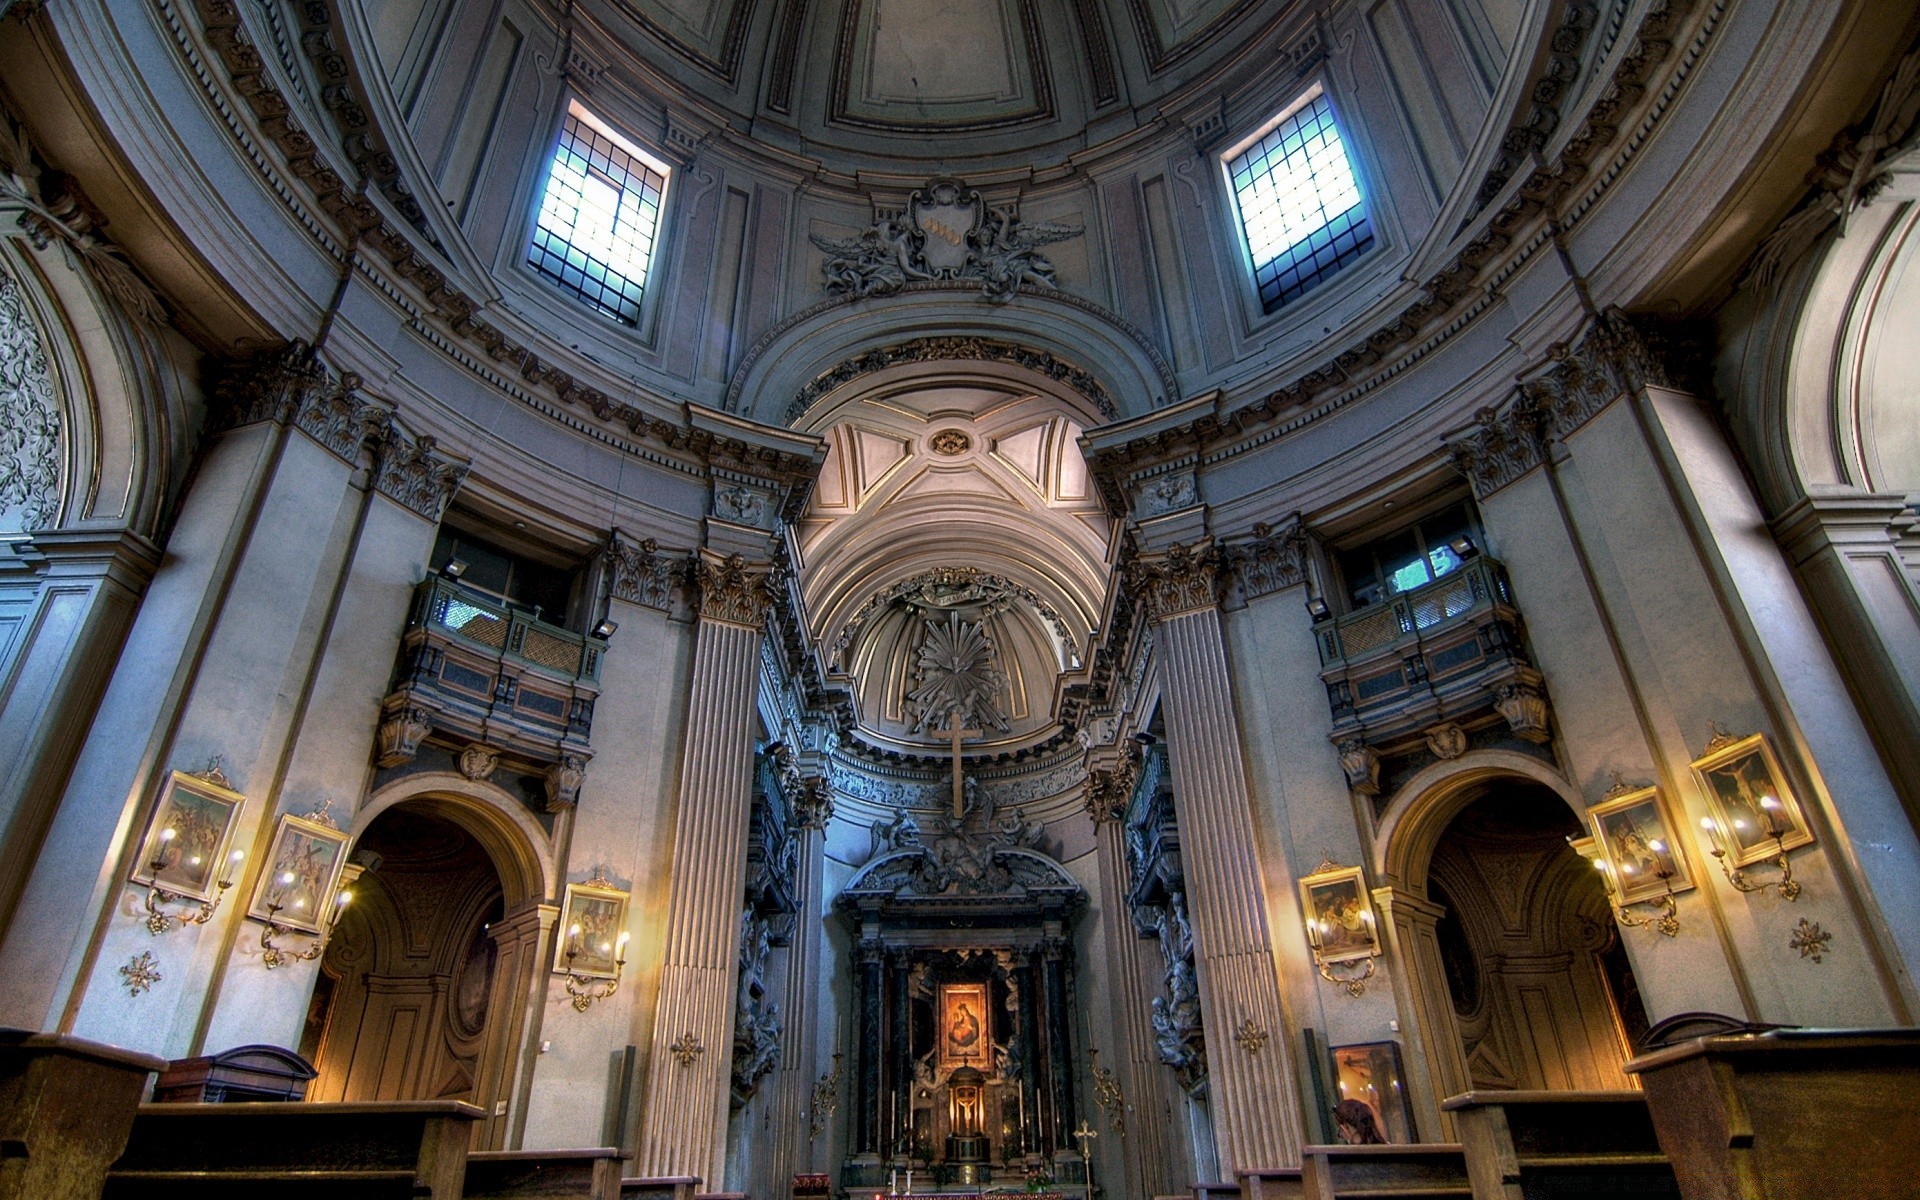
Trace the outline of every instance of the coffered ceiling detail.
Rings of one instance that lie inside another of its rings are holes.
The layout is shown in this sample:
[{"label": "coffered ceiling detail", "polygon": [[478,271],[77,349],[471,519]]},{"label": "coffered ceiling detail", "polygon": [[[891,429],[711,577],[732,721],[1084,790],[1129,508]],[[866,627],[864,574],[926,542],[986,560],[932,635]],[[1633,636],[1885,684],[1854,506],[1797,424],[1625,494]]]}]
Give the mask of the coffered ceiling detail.
[{"label": "coffered ceiling detail", "polygon": [[1031,0],[847,0],[838,46],[831,118],[838,123],[893,130],[983,130],[1048,119],[1053,115],[1052,90],[1039,50],[1041,39]]}]

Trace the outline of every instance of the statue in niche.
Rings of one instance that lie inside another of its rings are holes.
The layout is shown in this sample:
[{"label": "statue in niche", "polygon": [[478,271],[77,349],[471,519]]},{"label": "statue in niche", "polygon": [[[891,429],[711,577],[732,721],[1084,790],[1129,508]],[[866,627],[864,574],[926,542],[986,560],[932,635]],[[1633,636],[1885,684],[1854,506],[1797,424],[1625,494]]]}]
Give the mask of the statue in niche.
[{"label": "statue in niche", "polygon": [[1185,1087],[1191,1088],[1206,1072],[1200,1004],[1192,966],[1183,960],[1174,963],[1166,976],[1170,996],[1153,998],[1151,1009],[1156,1048],[1162,1061],[1173,1068]]}]

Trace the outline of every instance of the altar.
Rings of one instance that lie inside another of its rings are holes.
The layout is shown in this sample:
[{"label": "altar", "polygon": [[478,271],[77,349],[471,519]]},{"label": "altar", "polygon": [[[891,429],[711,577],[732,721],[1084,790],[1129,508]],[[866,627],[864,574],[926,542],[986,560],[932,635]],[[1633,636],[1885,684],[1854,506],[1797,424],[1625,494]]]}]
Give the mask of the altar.
[{"label": "altar", "polygon": [[1072,1005],[1074,961],[1069,922],[1086,901],[1080,885],[1042,848],[1040,830],[1013,813],[1001,819],[970,785],[959,814],[928,815],[926,829],[902,812],[875,830],[875,851],[836,902],[853,935],[856,1036],[852,1064],[850,1138],[841,1184],[849,1196],[899,1193],[911,1174],[912,1195],[973,1196],[992,1191],[1021,1192],[1038,1177],[1074,1196],[1083,1192],[1084,1168],[1072,1135],[1078,1120]]}]

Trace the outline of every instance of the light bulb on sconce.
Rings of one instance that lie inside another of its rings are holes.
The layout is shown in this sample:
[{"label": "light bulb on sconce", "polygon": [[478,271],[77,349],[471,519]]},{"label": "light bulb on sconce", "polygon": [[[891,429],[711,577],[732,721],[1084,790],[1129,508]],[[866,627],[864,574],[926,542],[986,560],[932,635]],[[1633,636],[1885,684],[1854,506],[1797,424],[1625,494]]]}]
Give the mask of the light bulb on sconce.
[{"label": "light bulb on sconce", "polygon": [[579,922],[569,925],[566,958],[566,989],[573,1007],[580,1012],[585,1012],[595,1001],[610,997],[617,991],[625,964],[629,933],[622,931],[614,943],[600,942],[599,955],[606,956],[611,954],[615,961],[612,977],[602,980],[580,975],[574,969],[575,960],[580,952],[580,941],[583,931]]},{"label": "light bulb on sconce", "polygon": [[[1580,854],[1592,853],[1591,862],[1600,876],[1603,888],[1616,920],[1625,928],[1648,927],[1667,937],[1677,937],[1679,926],[1673,880],[1676,874],[1667,845],[1663,839],[1649,839],[1645,845],[1656,856],[1653,877],[1665,885],[1664,895],[1623,903],[1621,898],[1626,889],[1633,884],[1637,868],[1631,863],[1613,863],[1593,846],[1582,850],[1583,839],[1569,837],[1567,842]],[[1654,911],[1643,913],[1635,911],[1635,905],[1651,905]]]},{"label": "light bulb on sconce", "polygon": [[[275,919],[282,910],[289,907],[277,898],[267,903],[268,917],[261,931],[262,962],[270,970],[292,963],[317,959],[325,950],[340,918],[353,899],[353,891],[342,887],[335,894],[331,912],[320,915],[321,928],[313,943],[303,951],[295,951],[274,945],[274,939],[298,931],[279,925]],[[296,897],[291,907],[297,911],[305,909],[306,897]],[[290,871],[280,875],[279,883],[290,885],[295,878]]]},{"label": "light bulb on sconce", "polygon": [[[198,912],[168,913],[160,905],[183,898],[154,882],[149,884],[144,906],[147,913],[146,926],[151,936],[157,936],[177,926],[206,924],[220,905],[244,856],[244,851],[235,850],[228,859],[225,872],[216,882],[218,890],[212,899],[198,903]],[[149,868],[155,879],[172,864],[168,859],[168,851],[179,836],[176,829],[168,826],[159,833],[160,845]],[[190,865],[197,867],[204,861],[201,855],[193,855],[188,860]]]},{"label": "light bulb on sconce", "polygon": [[[1793,878],[1791,861],[1784,846],[1784,838],[1792,827],[1779,824],[1778,815],[1784,810],[1775,797],[1763,794],[1757,801],[1767,823],[1767,836],[1776,843],[1776,855],[1771,861],[1780,871],[1779,879],[1771,881],[1755,882],[1748,878],[1745,870],[1731,866],[1724,832],[1717,820],[1704,816],[1700,822],[1711,843],[1711,852],[1728,881],[1737,891],[1751,894],[1772,887],[1780,897],[1788,901],[1797,901],[1802,889],[1800,883]],[[1744,820],[1734,816],[1730,821],[1736,836],[1749,827]]]}]

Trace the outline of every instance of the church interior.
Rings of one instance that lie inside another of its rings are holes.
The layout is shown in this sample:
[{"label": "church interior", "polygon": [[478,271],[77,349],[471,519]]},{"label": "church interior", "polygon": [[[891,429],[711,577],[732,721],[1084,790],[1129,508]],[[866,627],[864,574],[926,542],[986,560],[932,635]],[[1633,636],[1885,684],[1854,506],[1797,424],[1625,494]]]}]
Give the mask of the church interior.
[{"label": "church interior", "polygon": [[0,0],[0,1200],[262,1196],[698,1200],[1160,1200],[1912,1197],[1920,1192],[1920,278],[1920,8],[1907,0]]}]

